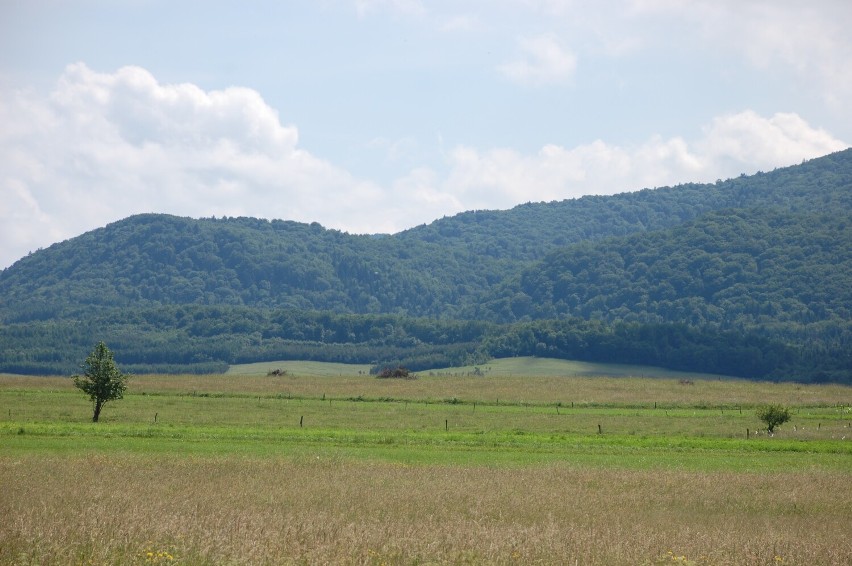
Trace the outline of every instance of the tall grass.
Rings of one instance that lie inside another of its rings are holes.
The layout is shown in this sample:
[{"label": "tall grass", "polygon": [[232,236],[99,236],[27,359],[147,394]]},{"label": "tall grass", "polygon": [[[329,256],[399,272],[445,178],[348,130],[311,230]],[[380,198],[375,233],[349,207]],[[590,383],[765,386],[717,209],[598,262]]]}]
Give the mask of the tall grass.
[{"label": "tall grass", "polygon": [[498,564],[648,564],[679,563],[846,565],[852,556],[848,527],[852,504],[847,496],[849,474],[823,471],[767,474],[589,469],[567,463],[520,467],[399,465],[304,455],[292,458],[245,458],[136,456],[120,454],[59,458],[34,455],[21,458],[0,458],[0,516],[0,562],[7,564],[143,564],[147,563],[218,564],[427,564],[487,563]]}]

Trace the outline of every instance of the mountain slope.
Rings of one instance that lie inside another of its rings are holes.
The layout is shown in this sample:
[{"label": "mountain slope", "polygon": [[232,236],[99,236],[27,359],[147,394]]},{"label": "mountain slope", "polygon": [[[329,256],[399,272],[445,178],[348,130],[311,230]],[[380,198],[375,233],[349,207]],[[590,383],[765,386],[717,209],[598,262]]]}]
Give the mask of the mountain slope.
[{"label": "mountain slope", "polygon": [[406,242],[426,241],[452,247],[462,244],[476,257],[521,260],[541,259],[552,250],[574,243],[672,227],[712,211],[736,208],[774,207],[794,211],[852,210],[852,149],[773,171],[709,184],[686,184],[608,196],[590,196],[557,202],[524,204],[507,211],[484,211],[466,212],[400,233],[396,237]]},{"label": "mountain slope", "polygon": [[52,316],[67,307],[84,304],[106,306],[166,304],[214,304],[331,310],[347,312],[388,312],[408,309],[411,298],[418,302],[411,307],[430,313],[429,303],[444,291],[427,272],[415,276],[410,269],[400,269],[398,258],[402,251],[380,240],[322,229],[319,225],[243,218],[194,220],[158,214],[147,214],[131,217],[54,246],[19,261],[0,276],[0,293],[4,310],[20,321],[39,314],[27,310],[26,302]]},{"label": "mountain slope", "polygon": [[848,211],[796,212],[774,209],[738,209],[710,213],[686,224],[665,230],[578,244],[551,253],[546,259],[525,270],[519,278],[502,289],[497,297],[475,314],[481,317],[500,319],[578,317],[611,321],[622,320],[644,322],[684,322],[692,325],[753,326],[770,322],[774,324],[809,324],[820,321],[849,321],[852,317],[852,217]]},{"label": "mountain slope", "polygon": [[[852,149],[784,169],[705,185],[691,184],[612,196],[523,205],[508,211],[471,211],[391,236],[355,236],[309,224],[247,218],[189,219],[160,214],[136,215],[34,253],[0,273],[0,371],[63,371],[96,340],[117,342],[138,367],[176,370],[192,363],[196,371],[209,371],[230,363],[287,356],[334,361],[408,361],[422,368],[444,363],[476,363],[493,355],[560,355],[595,361],[639,362],[697,370],[739,368],[749,376],[852,380],[850,223],[852,219]],[[452,320],[488,320],[460,333]]]},{"label": "mountain slope", "polygon": [[157,214],[137,215],[32,254],[0,273],[0,319],[19,320],[56,316],[69,305],[197,304],[224,304],[361,313],[395,313],[419,316],[456,317],[485,298],[493,285],[517,275],[528,264],[565,245],[675,226],[716,209],[771,206],[793,211],[852,210],[852,149],[789,168],[708,185],[689,185],[604,197],[588,197],[560,202],[523,205],[508,211],[468,212],[388,237],[356,236],[324,229],[317,224],[239,218],[194,220]]}]

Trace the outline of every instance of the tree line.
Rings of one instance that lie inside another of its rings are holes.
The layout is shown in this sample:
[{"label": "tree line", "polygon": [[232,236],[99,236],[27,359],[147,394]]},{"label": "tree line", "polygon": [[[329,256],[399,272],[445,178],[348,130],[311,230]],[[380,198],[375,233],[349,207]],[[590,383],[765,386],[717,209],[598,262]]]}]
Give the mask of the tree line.
[{"label": "tree line", "polygon": [[852,367],[849,344],[835,347],[793,344],[744,330],[724,330],[673,323],[610,322],[572,318],[505,323],[414,318],[395,315],[356,315],[309,311],[283,311],[243,307],[167,306],[133,310],[118,308],[81,316],[78,321],[46,321],[0,326],[0,340],[5,346],[0,355],[0,372],[65,374],[70,372],[92,342],[102,338],[113,346],[122,365],[132,372],[203,373],[223,371],[231,364],[290,359],[369,364],[376,369],[403,366],[413,371],[480,364],[497,357],[534,356],[601,362],[650,365],[690,371],[779,380],[850,382],[847,368]]}]

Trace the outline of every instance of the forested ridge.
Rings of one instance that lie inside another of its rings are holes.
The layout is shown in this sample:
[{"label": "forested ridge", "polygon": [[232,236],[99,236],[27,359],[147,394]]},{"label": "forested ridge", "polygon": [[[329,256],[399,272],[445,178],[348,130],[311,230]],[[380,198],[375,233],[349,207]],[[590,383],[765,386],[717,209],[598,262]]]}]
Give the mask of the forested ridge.
[{"label": "forested ridge", "polygon": [[312,224],[244,218],[189,219],[160,214],[139,214],[29,255],[0,273],[0,371],[67,373],[91,344],[103,338],[136,371],[214,371],[236,362],[288,358],[408,365],[415,369],[481,362],[498,355],[534,355],[657,365],[762,378],[852,381],[852,230],[852,149],[787,168],[708,184],[689,184],[611,196],[522,205],[507,211],[471,211],[392,235],[351,235]]},{"label": "forested ridge", "polygon": [[848,287],[852,264],[852,233],[849,213],[830,209],[825,212],[791,212],[768,208],[713,212],[674,228],[570,246],[551,253],[546,259],[527,269],[478,310],[479,317],[503,320],[575,317],[612,321],[659,322],[684,322],[695,327],[710,324],[727,327],[746,327],[765,323],[805,325],[816,322],[843,322],[852,319],[852,288]]}]

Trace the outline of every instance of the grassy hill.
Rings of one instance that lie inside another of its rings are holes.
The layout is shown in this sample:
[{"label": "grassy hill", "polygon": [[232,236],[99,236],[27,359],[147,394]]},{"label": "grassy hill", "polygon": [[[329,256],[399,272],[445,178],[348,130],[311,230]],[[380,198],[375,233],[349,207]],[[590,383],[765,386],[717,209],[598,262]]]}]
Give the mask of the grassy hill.
[{"label": "grassy hill", "polygon": [[[446,376],[512,377],[645,377],[649,376],[670,379],[721,379],[726,376],[667,370],[663,368],[635,365],[598,363],[526,356],[500,359],[492,359],[481,365],[464,366],[432,369],[423,372],[424,375],[441,377]],[[243,364],[234,364],[228,368],[226,375],[241,376],[267,376],[271,371],[280,370],[291,376],[331,377],[336,376],[362,376],[369,373],[370,365],[284,360]]]}]

